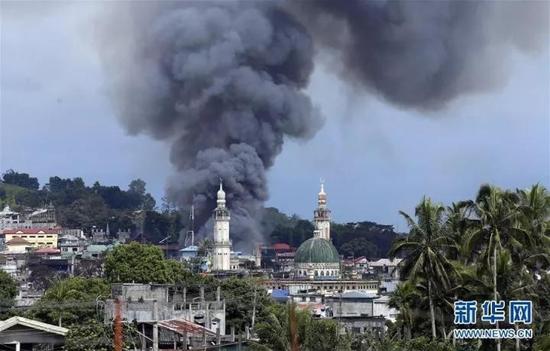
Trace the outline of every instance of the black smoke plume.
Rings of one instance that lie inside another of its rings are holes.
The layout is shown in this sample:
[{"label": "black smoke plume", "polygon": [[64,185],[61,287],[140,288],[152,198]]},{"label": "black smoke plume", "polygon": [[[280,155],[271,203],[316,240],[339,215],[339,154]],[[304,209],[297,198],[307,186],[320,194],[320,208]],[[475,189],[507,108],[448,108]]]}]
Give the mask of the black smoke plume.
[{"label": "black smoke plume", "polygon": [[345,79],[398,105],[421,109],[437,109],[459,96],[498,86],[504,82],[505,62],[511,47],[533,51],[548,42],[548,2],[402,1],[245,1],[215,1],[110,3],[101,23],[101,53],[121,119],[131,133],[144,133],[171,143],[171,160],[177,171],[169,182],[168,195],[184,209],[195,203],[198,227],[207,228],[219,181],[223,179],[232,213],[232,238],[237,247],[249,247],[264,240],[257,227],[259,212],[268,195],[265,173],[282,149],[285,137],[310,138],[319,128],[323,121],[304,91],[313,68],[314,40],[320,57],[330,54],[328,68],[342,74]]},{"label": "black smoke plume", "polygon": [[169,183],[168,194],[184,209],[194,202],[198,227],[206,223],[211,214],[219,181],[223,181],[232,212],[231,237],[237,247],[250,247],[264,240],[256,225],[263,203],[267,198],[265,171],[281,151],[285,137],[307,138],[313,136],[321,124],[321,118],[303,91],[313,68],[313,46],[311,38],[300,23],[274,3],[200,2],[181,2],[177,3],[133,3],[111,11],[116,14],[109,29],[110,35],[103,35],[103,52],[122,120],[132,133],[148,133],[157,138],[169,140],[172,144],[170,158],[178,172]]},{"label": "black smoke plume", "polygon": [[316,0],[291,2],[287,5],[305,23],[317,42],[333,54],[330,64],[350,82],[354,82],[371,92],[380,95],[390,102],[401,106],[422,109],[440,109],[452,100],[462,95],[475,93],[498,87],[505,83],[507,63],[513,48],[533,53],[549,45],[549,2],[543,1],[418,1]]}]

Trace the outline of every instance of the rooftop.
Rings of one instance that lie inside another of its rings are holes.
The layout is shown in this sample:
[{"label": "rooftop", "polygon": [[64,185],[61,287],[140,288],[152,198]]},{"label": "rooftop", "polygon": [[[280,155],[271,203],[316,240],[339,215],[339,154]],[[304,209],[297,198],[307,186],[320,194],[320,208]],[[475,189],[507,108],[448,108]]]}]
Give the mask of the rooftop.
[{"label": "rooftop", "polygon": [[6,245],[30,245],[32,244],[28,241],[22,238],[18,237],[14,237],[14,238],[6,242]]},{"label": "rooftop", "polygon": [[60,228],[52,228],[54,229],[46,228],[24,228],[20,229],[9,229],[3,230],[2,234],[58,234],[60,230]]},{"label": "rooftop", "polygon": [[393,266],[397,266],[402,260],[403,259],[395,258],[391,260],[387,258],[382,258],[378,260],[377,261],[369,262],[369,266],[374,267]]},{"label": "rooftop", "polygon": [[43,331],[44,332],[51,333],[59,335],[64,336],[68,333],[68,329],[45,323],[33,320],[18,316],[14,316],[4,321],[0,321],[0,332],[8,329],[16,325],[22,325],[31,328]]}]

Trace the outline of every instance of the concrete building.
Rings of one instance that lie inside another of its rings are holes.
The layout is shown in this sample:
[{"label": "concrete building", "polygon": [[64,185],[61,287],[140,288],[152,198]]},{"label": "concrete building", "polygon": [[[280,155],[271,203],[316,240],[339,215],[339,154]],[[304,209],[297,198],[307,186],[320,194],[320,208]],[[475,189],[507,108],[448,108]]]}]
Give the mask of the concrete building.
[{"label": "concrete building", "polygon": [[9,229],[14,229],[19,228],[24,225],[24,221],[21,216],[21,214],[12,210],[9,206],[5,206],[1,212],[0,210],[0,230]]},{"label": "concrete building", "polygon": [[31,222],[33,227],[40,228],[57,228],[56,214],[54,206],[50,203],[49,205],[44,208],[38,209],[28,214],[27,219]]},{"label": "concrete building", "polygon": [[213,230],[213,237],[214,241],[211,262],[212,264],[211,271],[226,271],[231,269],[231,242],[229,238],[230,229],[229,225],[230,219],[230,212],[226,205],[226,195],[223,189],[222,183],[220,181],[220,187],[217,193],[217,206],[214,212],[213,219],[214,223]]},{"label": "concrete building", "polygon": [[69,234],[65,234],[59,236],[58,242],[58,246],[61,251],[61,256],[66,256],[81,255],[84,250],[86,246],[86,241],[76,236]]},{"label": "concrete building", "polygon": [[326,295],[329,295],[349,290],[363,290],[369,293],[373,294],[377,293],[380,285],[379,281],[375,280],[304,280],[289,279],[287,280],[278,279],[274,279],[270,280],[266,280],[262,282],[265,288],[269,291],[275,290],[275,289],[288,291],[290,295],[298,294],[301,291],[317,291]]},{"label": "concrete building", "polygon": [[185,262],[189,261],[194,258],[198,256],[199,247],[195,245],[191,245],[179,250],[180,254],[180,261]]},{"label": "concrete building", "polygon": [[105,301],[105,322],[109,323],[115,316],[115,297],[121,301],[121,318],[129,322],[134,321],[138,323],[149,323],[154,321],[175,320],[187,320],[202,326],[214,333],[219,329],[222,336],[226,333],[225,314],[225,301],[221,299],[221,292],[218,287],[215,300],[206,300],[202,288],[199,296],[192,296],[187,294],[187,288],[173,285],[147,284],[124,284],[112,284],[112,299]]},{"label": "concrete building", "polygon": [[90,244],[92,245],[88,245],[82,253],[82,258],[91,259],[98,259],[100,258],[115,246],[111,245],[95,244]]},{"label": "concrete building", "polygon": [[373,274],[377,275],[379,278],[384,279],[399,280],[400,277],[399,272],[399,265],[403,259],[396,258],[392,259],[385,258],[381,258],[380,260],[368,262],[369,271]]},{"label": "concrete building", "polygon": [[376,294],[366,291],[346,291],[326,298],[326,304],[331,312],[332,318],[337,319],[346,331],[357,334],[361,334],[370,331],[384,332],[386,316],[380,314],[381,305],[387,302],[386,300],[376,303],[380,297]]}]

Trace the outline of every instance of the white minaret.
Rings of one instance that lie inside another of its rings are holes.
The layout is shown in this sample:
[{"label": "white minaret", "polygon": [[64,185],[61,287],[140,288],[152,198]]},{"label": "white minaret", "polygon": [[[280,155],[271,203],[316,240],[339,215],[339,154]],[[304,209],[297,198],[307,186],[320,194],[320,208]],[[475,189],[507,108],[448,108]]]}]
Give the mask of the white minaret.
[{"label": "white minaret", "polygon": [[316,236],[330,241],[330,211],[327,207],[327,195],[324,190],[324,184],[321,180],[321,188],[318,194],[318,207],[314,211],[314,219],[315,229],[318,234]]},{"label": "white minaret", "polygon": [[217,206],[214,211],[213,220],[214,218],[213,234],[214,244],[213,248],[212,267],[212,271],[221,271],[230,269],[230,259],[231,243],[229,239],[229,231],[230,213],[226,206],[225,193],[223,190],[222,183],[220,180],[220,187],[217,193]]}]

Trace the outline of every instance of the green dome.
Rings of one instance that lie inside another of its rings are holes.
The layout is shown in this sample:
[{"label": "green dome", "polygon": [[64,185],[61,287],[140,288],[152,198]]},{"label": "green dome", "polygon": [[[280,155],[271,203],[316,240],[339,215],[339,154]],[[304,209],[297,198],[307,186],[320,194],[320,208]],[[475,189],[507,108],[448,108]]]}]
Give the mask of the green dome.
[{"label": "green dome", "polygon": [[319,238],[311,238],[302,243],[296,252],[294,262],[297,263],[339,263],[339,255],[337,250],[331,242],[325,239]]}]

